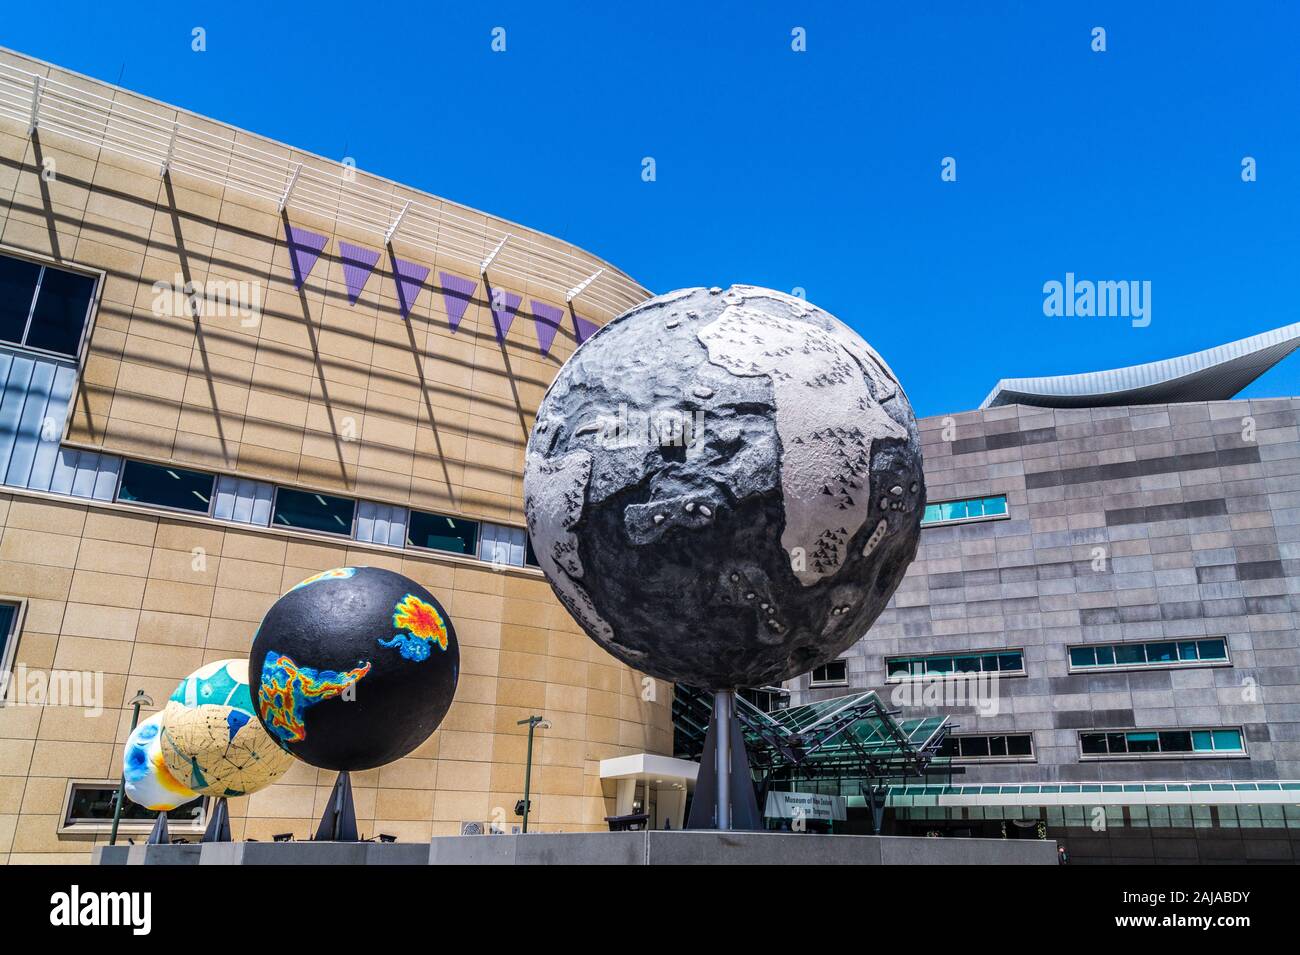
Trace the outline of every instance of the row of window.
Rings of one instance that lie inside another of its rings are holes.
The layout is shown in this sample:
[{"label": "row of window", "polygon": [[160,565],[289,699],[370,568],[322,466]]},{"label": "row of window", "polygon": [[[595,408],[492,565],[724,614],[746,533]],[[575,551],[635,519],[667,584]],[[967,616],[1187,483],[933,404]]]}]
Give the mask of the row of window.
[{"label": "row of window", "polygon": [[[1108,644],[1068,647],[1071,669],[1090,670],[1109,668],[1163,668],[1230,662],[1226,642],[1222,637],[1198,640]],[[1012,675],[1025,674],[1023,649],[952,655],[942,654],[885,659],[888,682],[993,672]]]},{"label": "row of window", "polygon": [[1187,641],[1161,641],[1145,643],[1126,643],[1073,647],[1069,649],[1071,668],[1084,669],[1115,667],[1165,667],[1204,662],[1217,663],[1228,661],[1226,641],[1222,639]]},{"label": "row of window", "polygon": [[0,341],[67,357],[76,357],[89,315],[97,280],[90,276],[0,254]]},{"label": "row of window", "polygon": [[1241,755],[1245,753],[1244,739],[1240,728],[1217,728],[1196,730],[1139,730],[1108,732],[1080,732],[1080,744],[1082,755],[1095,757],[1181,755]]},{"label": "row of window", "polygon": [[[362,501],[316,492],[251,483],[170,466],[126,459],[122,465],[116,500],[238,521],[346,537],[376,543],[473,556],[490,562],[512,566],[537,566],[523,529]],[[248,502],[242,514],[240,502]]]},{"label": "row of window", "polygon": [[1006,650],[996,652],[953,655],[941,655],[900,658],[890,658],[886,660],[887,679],[891,681],[950,675],[994,672],[1019,675],[1025,673],[1023,650]]},{"label": "row of window", "polygon": [[[1232,756],[1245,754],[1244,738],[1239,728],[1208,728],[1187,730],[1161,730],[1087,731],[1079,733],[1080,753],[1087,758],[1128,758],[1150,756]],[[1012,734],[976,734],[950,735],[944,740],[938,756],[954,760],[1024,760],[1033,758],[1032,733]]]},{"label": "row of window", "polygon": [[940,757],[962,760],[973,759],[1029,759],[1033,758],[1032,733],[1019,733],[1017,734],[988,734],[950,735],[944,741],[939,753]]},{"label": "row of window", "polygon": [[922,526],[983,520],[1004,517],[1009,513],[1006,495],[996,495],[988,497],[975,498],[927,504],[922,520]]}]

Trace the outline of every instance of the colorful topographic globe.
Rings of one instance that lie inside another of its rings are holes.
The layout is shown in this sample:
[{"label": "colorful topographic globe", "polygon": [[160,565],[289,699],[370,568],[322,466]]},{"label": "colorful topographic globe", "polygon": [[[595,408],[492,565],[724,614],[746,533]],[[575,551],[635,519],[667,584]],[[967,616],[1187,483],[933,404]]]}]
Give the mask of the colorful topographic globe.
[{"label": "colorful topographic globe", "polygon": [[459,650],[451,618],[429,591],[405,576],[378,567],[332,568],[304,580],[279,599],[265,615],[254,640],[248,664],[254,680],[254,707],[263,727],[289,753],[316,767],[341,771],[357,771],[376,767],[405,756],[429,738],[450,708],[458,680]]},{"label": "colorful topographic globe", "polygon": [[164,712],[158,712],[141,722],[131,733],[125,746],[123,768],[126,796],[133,802],[150,810],[163,811],[174,809],[196,798],[198,793],[184,785],[169,769],[163,757],[160,744],[163,728]]},{"label": "colorful topographic globe", "polygon": [[202,795],[232,797],[251,794],[272,784],[286,772],[294,761],[266,732],[255,715],[248,679],[248,662],[242,658],[210,662],[181,681],[163,711],[159,743],[162,759],[173,777],[184,786]]}]

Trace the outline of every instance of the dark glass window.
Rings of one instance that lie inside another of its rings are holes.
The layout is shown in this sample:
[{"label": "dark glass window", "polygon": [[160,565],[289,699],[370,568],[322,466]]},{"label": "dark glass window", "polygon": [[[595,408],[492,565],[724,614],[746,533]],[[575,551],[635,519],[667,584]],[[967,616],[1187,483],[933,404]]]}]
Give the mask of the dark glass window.
[{"label": "dark glass window", "polygon": [[16,344],[22,343],[42,266],[24,260],[0,255],[0,339]]},{"label": "dark glass window", "polygon": [[999,658],[1001,671],[1020,671],[1024,669],[1023,656],[1021,653],[1001,654]]},{"label": "dark glass window", "polygon": [[1122,733],[1110,733],[1106,735],[1107,745],[1110,753],[1124,753],[1128,752],[1128,748],[1126,734]]},{"label": "dark glass window", "polygon": [[1224,640],[1207,640],[1198,642],[1199,655],[1201,659],[1212,660],[1220,660],[1227,659],[1226,644]]},{"label": "dark glass window", "polygon": [[951,758],[978,759],[995,759],[1011,757],[1032,757],[1032,743],[1030,734],[996,735],[973,734],[947,737],[939,755]]},{"label": "dark glass window", "polygon": [[815,684],[822,683],[843,683],[847,681],[847,662],[843,660],[835,660],[823,666],[815,668],[812,672],[811,682]]},{"label": "dark glass window", "polygon": [[1159,751],[1159,734],[1155,732],[1136,732],[1127,734],[1128,752],[1133,753],[1153,753]]},{"label": "dark glass window", "polygon": [[1142,664],[1146,662],[1145,647],[1141,644],[1122,644],[1114,646],[1116,663],[1120,665],[1127,665]]},{"label": "dark glass window", "polygon": [[1176,645],[1172,641],[1147,644],[1147,660],[1151,663],[1160,663],[1175,662],[1177,658]]},{"label": "dark glass window", "polygon": [[1160,747],[1160,752],[1192,752],[1191,734],[1187,731],[1163,731],[1159,733]]},{"label": "dark glass window", "polygon": [[70,356],[76,355],[97,281],[88,276],[0,255],[0,340]]},{"label": "dark glass window", "polygon": [[1106,735],[1099,733],[1083,733],[1081,737],[1082,752],[1086,754],[1103,754],[1108,753]]},{"label": "dark glass window", "polygon": [[1070,661],[1073,668],[1086,668],[1096,666],[1157,666],[1210,661],[1227,660],[1226,644],[1221,638],[1201,641],[1160,641],[1148,643],[1132,643],[1070,648]]},{"label": "dark glass window", "polygon": [[909,676],[911,672],[911,661],[904,659],[895,659],[887,662],[888,678],[903,678]]},{"label": "dark glass window", "polygon": [[408,523],[408,542],[413,546],[453,553],[472,555],[477,552],[478,523],[473,521],[411,510]]},{"label": "dark glass window", "polygon": [[[117,787],[74,783],[66,811],[64,824],[69,826],[81,823],[111,822],[114,815]],[[201,818],[205,797],[199,796],[194,799],[166,813],[170,822],[196,822]],[[127,799],[123,799],[122,821],[153,822],[158,814]]]},{"label": "dark glass window", "polygon": [[123,501],[134,502],[207,514],[209,512],[214,478],[209,474],[130,460],[126,460],[117,499]]},{"label": "dark glass window", "polygon": [[7,662],[7,654],[10,648],[10,642],[14,636],[12,632],[18,608],[14,604],[6,603],[0,603],[0,667],[5,667]]},{"label": "dark glass window", "polygon": [[955,659],[957,673],[977,673],[981,671],[981,657],[959,657]]},{"label": "dark glass window", "polygon": [[1006,737],[1007,741],[1007,751],[1009,756],[1028,756],[1032,755],[1032,736],[1029,734],[1019,734]]},{"label": "dark glass window", "polygon": [[26,340],[28,346],[71,356],[76,355],[87,317],[96,282],[92,277],[46,267],[44,271]]},{"label": "dark glass window", "polygon": [[349,499],[281,487],[277,489],[272,524],[299,529],[327,533],[351,535],[356,501]]},{"label": "dark glass window", "polygon": [[526,536],[525,565],[533,567],[540,567],[531,543],[531,539]]}]

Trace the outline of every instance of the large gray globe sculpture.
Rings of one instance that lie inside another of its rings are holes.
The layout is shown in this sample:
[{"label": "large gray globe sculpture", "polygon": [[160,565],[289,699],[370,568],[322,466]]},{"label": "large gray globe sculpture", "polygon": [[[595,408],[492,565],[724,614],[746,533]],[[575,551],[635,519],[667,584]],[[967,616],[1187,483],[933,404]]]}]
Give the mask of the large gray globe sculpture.
[{"label": "large gray globe sculpture", "polygon": [[599,329],[564,365],[542,401],[527,447],[524,492],[527,525],[535,555],[558,597],[592,638],[620,661],[651,676],[713,690],[777,683],[832,660],[865,634],[896,589],[917,549],[926,494],[915,414],[889,366],[862,338],[831,315],[799,298],[755,286],[683,289],[648,300]]}]

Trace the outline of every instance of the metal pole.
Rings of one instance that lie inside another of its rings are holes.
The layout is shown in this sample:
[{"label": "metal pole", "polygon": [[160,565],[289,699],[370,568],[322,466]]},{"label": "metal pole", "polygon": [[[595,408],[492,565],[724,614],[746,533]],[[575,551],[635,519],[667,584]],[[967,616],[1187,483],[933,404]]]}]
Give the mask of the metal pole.
[{"label": "metal pole", "polygon": [[[125,773],[122,774],[116,794],[114,814],[110,835],[109,845],[115,845],[125,796]],[[136,695],[130,702],[133,708],[133,715],[131,723],[131,733],[137,728],[139,714],[141,706],[146,703],[152,705],[152,700],[142,690],[138,690]]]},{"label": "metal pole", "polygon": [[517,725],[528,724],[528,739],[524,788],[522,833],[527,833],[530,804],[531,770],[535,728],[549,728],[550,724],[541,715],[530,715],[527,719],[517,721]]},{"label": "metal pole", "polygon": [[728,690],[714,692],[714,717],[717,722],[716,770],[717,792],[717,830],[731,830],[731,796],[730,792],[731,758],[731,744],[730,737],[732,692]]}]

